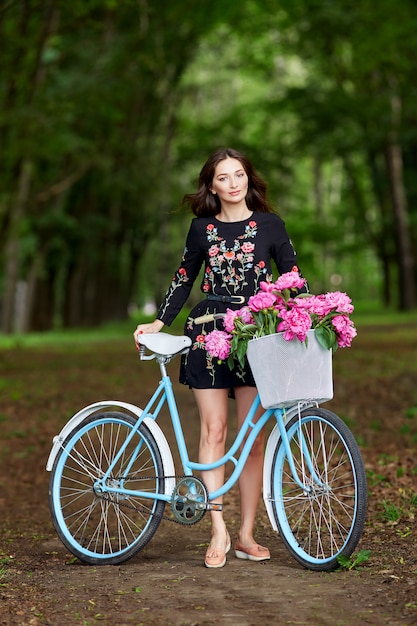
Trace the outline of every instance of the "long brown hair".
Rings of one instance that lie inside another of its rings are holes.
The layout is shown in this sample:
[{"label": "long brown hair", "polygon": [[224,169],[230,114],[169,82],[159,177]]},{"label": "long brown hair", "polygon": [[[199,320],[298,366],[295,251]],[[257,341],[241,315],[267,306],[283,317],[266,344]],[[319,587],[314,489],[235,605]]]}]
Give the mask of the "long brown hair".
[{"label": "long brown hair", "polygon": [[217,215],[221,209],[220,202],[217,195],[213,195],[210,190],[213,181],[215,169],[219,162],[228,158],[233,158],[238,160],[244,169],[248,177],[248,189],[246,198],[246,202],[249,209],[253,211],[268,213],[275,211],[266,199],[266,183],[256,172],[252,164],[247,157],[235,149],[229,148],[221,148],[211,154],[202,168],[199,177],[199,187],[197,192],[185,195],[182,202],[183,205],[189,205],[193,213],[198,217],[208,217]]}]

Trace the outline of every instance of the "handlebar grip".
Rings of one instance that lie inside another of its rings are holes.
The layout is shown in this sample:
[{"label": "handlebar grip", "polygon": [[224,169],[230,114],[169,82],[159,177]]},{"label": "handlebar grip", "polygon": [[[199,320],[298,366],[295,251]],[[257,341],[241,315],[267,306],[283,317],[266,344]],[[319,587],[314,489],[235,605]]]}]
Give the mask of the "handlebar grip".
[{"label": "handlebar grip", "polygon": [[201,324],[211,322],[215,320],[215,314],[208,314],[206,315],[205,315],[194,318],[194,323],[197,324]]},{"label": "handlebar grip", "polygon": [[201,324],[215,321],[216,320],[222,319],[226,316],[225,315],[224,313],[214,313],[212,314],[208,314],[194,318],[194,323],[197,324]]}]

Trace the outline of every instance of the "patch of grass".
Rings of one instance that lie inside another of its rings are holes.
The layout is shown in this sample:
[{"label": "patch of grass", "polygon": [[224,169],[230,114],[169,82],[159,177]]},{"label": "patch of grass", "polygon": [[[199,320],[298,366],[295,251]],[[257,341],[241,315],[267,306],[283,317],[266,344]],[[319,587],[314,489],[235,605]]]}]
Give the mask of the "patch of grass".
[{"label": "patch of grass", "polygon": [[13,453],[13,458],[18,459],[24,459],[36,452],[37,448],[35,445],[27,445],[23,450],[17,451]]},{"label": "patch of grass", "polygon": [[355,435],[357,443],[360,447],[365,448],[368,446],[365,436],[359,433],[360,434]]},{"label": "patch of grass", "polygon": [[408,489],[400,489],[401,497],[401,503],[397,505],[384,499],[381,504],[382,506],[382,510],[378,517],[384,521],[392,523],[397,523],[404,518],[407,518],[414,521],[415,511],[414,509],[417,505],[417,493]]},{"label": "patch of grass", "polygon": [[[54,330],[43,332],[5,335],[0,332],[0,349],[40,348],[45,347],[52,348],[64,345],[72,350],[76,351],[88,343],[105,341],[106,342],[125,339],[133,342],[133,331],[138,323],[145,323],[154,319],[153,317],[142,315],[124,321],[105,324],[99,327],[87,329],[83,328],[59,330]],[[177,317],[171,326],[165,331],[174,334],[182,334],[184,325],[187,319],[189,313],[189,309],[184,309]]]},{"label": "patch of grass", "polygon": [[410,424],[404,424],[400,426],[399,431],[401,435],[407,435],[411,433],[411,428]]},{"label": "patch of grass", "polygon": [[385,500],[383,500],[382,503],[383,510],[381,514],[381,518],[387,521],[394,522],[399,520],[401,516],[401,510],[393,503],[388,502]]},{"label": "patch of grass", "polygon": [[12,439],[16,438],[20,439],[24,439],[28,437],[28,433],[26,431],[20,430],[13,430],[4,435],[4,439]]},{"label": "patch of grass", "polygon": [[356,425],[356,421],[348,416],[342,415],[339,414],[339,415],[346,425],[351,430],[353,430]]},{"label": "patch of grass", "polygon": [[367,471],[366,469],[366,473],[368,484],[369,486],[374,487],[382,484],[387,482],[387,478],[386,475],[377,473],[372,470],[368,469]]},{"label": "patch of grass", "polygon": [[417,418],[417,407],[413,406],[405,411],[405,416],[409,419]]},{"label": "patch of grass", "polygon": [[369,550],[360,550],[356,555],[352,555],[348,557],[344,555],[340,555],[337,559],[339,565],[339,569],[349,570],[356,569],[362,564],[368,561],[370,557],[371,551]]},{"label": "patch of grass", "polygon": [[406,538],[412,535],[412,529],[411,531],[410,527],[406,526],[404,530],[402,529],[397,529],[396,532],[397,535],[402,538]]},{"label": "patch of grass", "polygon": [[8,570],[5,568],[0,568],[0,584],[3,585],[4,585],[4,582],[7,577],[8,574]]},{"label": "patch of grass", "polygon": [[415,323],[415,311],[409,311],[400,312],[388,309],[385,307],[381,308],[381,306],[373,301],[369,302],[357,301],[359,302],[355,302],[355,310],[354,315],[356,324],[370,325],[373,326],[378,325],[393,324],[398,325],[402,323]]},{"label": "patch of grass", "polygon": [[383,453],[379,455],[378,460],[378,464],[381,466],[385,466],[391,463],[394,463],[399,461],[398,456],[393,455],[385,453]]}]

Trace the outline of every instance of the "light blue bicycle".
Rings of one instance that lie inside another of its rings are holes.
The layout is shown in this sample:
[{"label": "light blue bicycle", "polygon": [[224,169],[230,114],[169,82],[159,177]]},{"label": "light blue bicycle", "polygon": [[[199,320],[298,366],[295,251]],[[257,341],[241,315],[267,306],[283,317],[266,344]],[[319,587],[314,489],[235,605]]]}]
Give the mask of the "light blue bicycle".
[{"label": "light blue bicycle", "polygon": [[[287,409],[267,409],[258,421],[252,421],[261,401],[257,397],[232,445],[223,458],[212,464],[202,464],[190,461],[170,378],[165,366],[173,357],[189,350],[191,341],[188,337],[160,333],[141,336],[140,359],[157,359],[161,372],[161,381],[144,410],[132,404],[115,401],[98,402],[84,408],[71,418],[54,441],[47,465],[51,472],[49,498],[52,519],[58,535],[67,549],[81,560],[90,564],[118,564],[132,557],[151,540],[163,518],[190,525],[200,521],[206,511],[220,507],[211,502],[224,494],[236,483],[255,439],[267,422],[272,419],[275,423],[266,446],[263,479],[263,497],[271,524],[295,559],[306,568],[313,570],[330,570],[337,567],[339,555],[351,556],[362,534],[366,514],[367,490],[364,467],[356,441],[344,422],[335,414],[310,402]],[[234,464],[233,472],[220,489],[211,494],[194,472],[213,469],[230,461]],[[182,467],[180,473],[176,472],[170,446],[156,420],[166,402],[169,409]],[[167,504],[170,508],[170,516],[163,515]]]}]

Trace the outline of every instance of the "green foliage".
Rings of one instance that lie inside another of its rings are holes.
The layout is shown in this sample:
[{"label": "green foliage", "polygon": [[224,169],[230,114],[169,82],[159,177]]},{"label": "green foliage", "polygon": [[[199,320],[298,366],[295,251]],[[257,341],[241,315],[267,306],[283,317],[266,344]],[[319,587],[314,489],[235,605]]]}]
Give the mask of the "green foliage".
[{"label": "green foliage", "polygon": [[369,486],[372,487],[378,486],[387,482],[387,478],[386,475],[378,473],[372,470],[368,469],[369,470],[366,470],[367,481]]},{"label": "green foliage", "polygon": [[[0,37],[9,44],[0,48],[0,144],[0,293],[4,332],[96,325],[105,321],[126,319],[129,303],[159,302],[182,252],[185,231],[183,214],[174,211],[184,194],[194,187],[199,168],[210,151],[219,145],[230,144],[248,153],[269,184],[270,199],[284,217],[312,291],[317,293],[340,286],[354,298],[409,308],[410,283],[402,240],[414,251],[417,246],[417,185],[414,174],[416,93],[413,89],[417,10],[409,0],[397,6],[388,0],[377,3],[321,2],[282,0],[201,3],[194,0],[140,2],[103,0],[46,3],[36,0],[30,3],[9,2],[2,10]],[[389,148],[399,150],[404,168],[402,181],[395,181],[389,163]],[[14,310],[18,281],[28,289],[22,313],[17,317]],[[394,198],[405,197],[404,232],[396,232],[400,222]],[[396,124],[396,102],[402,115]]]},{"label": "green foliage", "polygon": [[357,554],[352,556],[348,557],[344,555],[340,555],[337,559],[339,565],[339,569],[349,570],[356,569],[360,566],[368,561],[370,557],[371,551],[369,550],[360,550]]},{"label": "green foliage", "polygon": [[336,333],[328,326],[318,326],[315,330],[315,335],[318,341],[326,350],[331,348],[334,353],[337,349]]},{"label": "green foliage", "polygon": [[386,521],[392,522],[396,522],[400,519],[401,515],[401,510],[393,503],[387,502],[386,500],[382,500],[382,506],[383,510],[380,517]]}]

